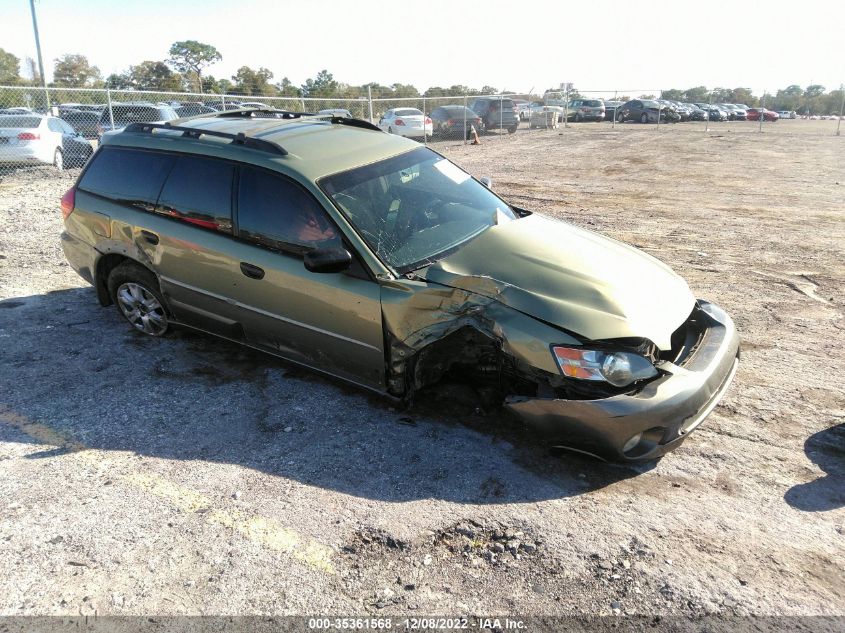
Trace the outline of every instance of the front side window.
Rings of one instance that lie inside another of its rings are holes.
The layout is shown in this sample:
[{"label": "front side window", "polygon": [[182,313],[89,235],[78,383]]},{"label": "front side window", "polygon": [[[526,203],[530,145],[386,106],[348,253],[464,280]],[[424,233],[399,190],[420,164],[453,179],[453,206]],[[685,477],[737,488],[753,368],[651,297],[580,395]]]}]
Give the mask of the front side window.
[{"label": "front side window", "polygon": [[162,213],[202,227],[227,232],[232,231],[231,204],[234,166],[226,161],[195,156],[180,156],[176,160],[160,194],[157,211]]},{"label": "front side window", "polygon": [[174,163],[175,157],[167,154],[126,148],[106,146],[100,149],[90,163],[79,184],[79,189],[147,210],[153,210],[164,182]]},{"label": "front side window", "polygon": [[337,230],[319,203],[303,188],[287,179],[255,168],[245,167],[241,171],[238,193],[238,221],[240,236],[270,248],[303,250],[309,248],[340,247],[341,243]]},{"label": "front side window", "polygon": [[494,225],[514,220],[515,216],[507,204],[457,166],[427,148],[418,148],[404,154],[322,179],[320,184],[375,253],[400,274],[425,265],[452,251]]}]

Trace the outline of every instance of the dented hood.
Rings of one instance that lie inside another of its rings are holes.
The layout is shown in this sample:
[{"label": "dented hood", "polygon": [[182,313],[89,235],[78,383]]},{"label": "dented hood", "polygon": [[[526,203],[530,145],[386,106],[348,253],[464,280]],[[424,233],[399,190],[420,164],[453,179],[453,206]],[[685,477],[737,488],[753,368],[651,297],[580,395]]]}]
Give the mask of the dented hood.
[{"label": "dented hood", "polygon": [[535,214],[490,228],[454,253],[419,272],[426,280],[486,296],[529,315],[593,340],[635,337],[647,338],[663,350],[671,348],[671,335],[691,313],[695,300],[685,281],[664,264],[633,247],[572,225]]}]

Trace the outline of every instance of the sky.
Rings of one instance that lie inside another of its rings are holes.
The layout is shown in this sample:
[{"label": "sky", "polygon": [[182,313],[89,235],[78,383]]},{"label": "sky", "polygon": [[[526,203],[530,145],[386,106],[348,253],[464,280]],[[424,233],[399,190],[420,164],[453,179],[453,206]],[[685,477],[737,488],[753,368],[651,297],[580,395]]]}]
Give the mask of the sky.
[{"label": "sky", "polygon": [[[55,58],[68,53],[83,54],[107,76],[145,60],[164,60],[173,41],[194,39],[216,46],[224,59],[204,72],[229,79],[241,66],[266,67],[274,73],[274,83],[286,76],[297,86],[326,68],[339,81],[357,86],[369,82],[414,84],[418,89],[459,84],[477,88],[487,85],[503,90],[537,93],[570,81],[581,91],[640,93],[697,86],[751,89],[757,95],[793,84],[821,84],[831,91],[845,81],[842,42],[845,29],[845,0],[798,3],[789,0],[644,2],[605,0],[598,2],[510,0],[407,0],[364,4],[348,0],[35,0],[45,69],[50,80]],[[22,58],[36,56],[29,0],[0,0],[0,47]]]}]

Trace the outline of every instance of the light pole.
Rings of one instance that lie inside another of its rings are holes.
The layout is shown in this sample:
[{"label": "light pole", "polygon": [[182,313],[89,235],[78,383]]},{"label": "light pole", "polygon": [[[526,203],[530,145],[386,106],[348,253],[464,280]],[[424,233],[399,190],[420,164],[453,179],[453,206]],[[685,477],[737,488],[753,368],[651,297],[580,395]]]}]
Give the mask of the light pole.
[{"label": "light pole", "polygon": [[49,111],[50,106],[49,95],[47,89],[47,85],[43,62],[36,14],[34,0],[30,0],[31,13],[32,17],[38,62],[42,83],[45,93],[46,107]]}]

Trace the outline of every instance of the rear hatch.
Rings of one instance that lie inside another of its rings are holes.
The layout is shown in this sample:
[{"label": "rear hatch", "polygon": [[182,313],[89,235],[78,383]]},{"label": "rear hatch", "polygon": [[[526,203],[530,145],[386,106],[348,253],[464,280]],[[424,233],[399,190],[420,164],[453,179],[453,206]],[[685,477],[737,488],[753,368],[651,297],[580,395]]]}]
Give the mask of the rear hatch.
[{"label": "rear hatch", "polygon": [[491,100],[490,103],[488,118],[493,121],[500,121],[505,125],[509,123],[516,123],[518,119],[513,100],[509,99],[504,99],[500,100]]},{"label": "rear hatch", "polygon": [[40,135],[38,128],[42,119],[38,116],[22,115],[0,115],[0,148],[5,149],[26,143],[31,140],[36,140]]},{"label": "rear hatch", "polygon": [[403,125],[410,128],[422,130],[424,128],[426,116],[420,111],[415,109],[400,109],[395,111],[396,119],[396,125]]}]

